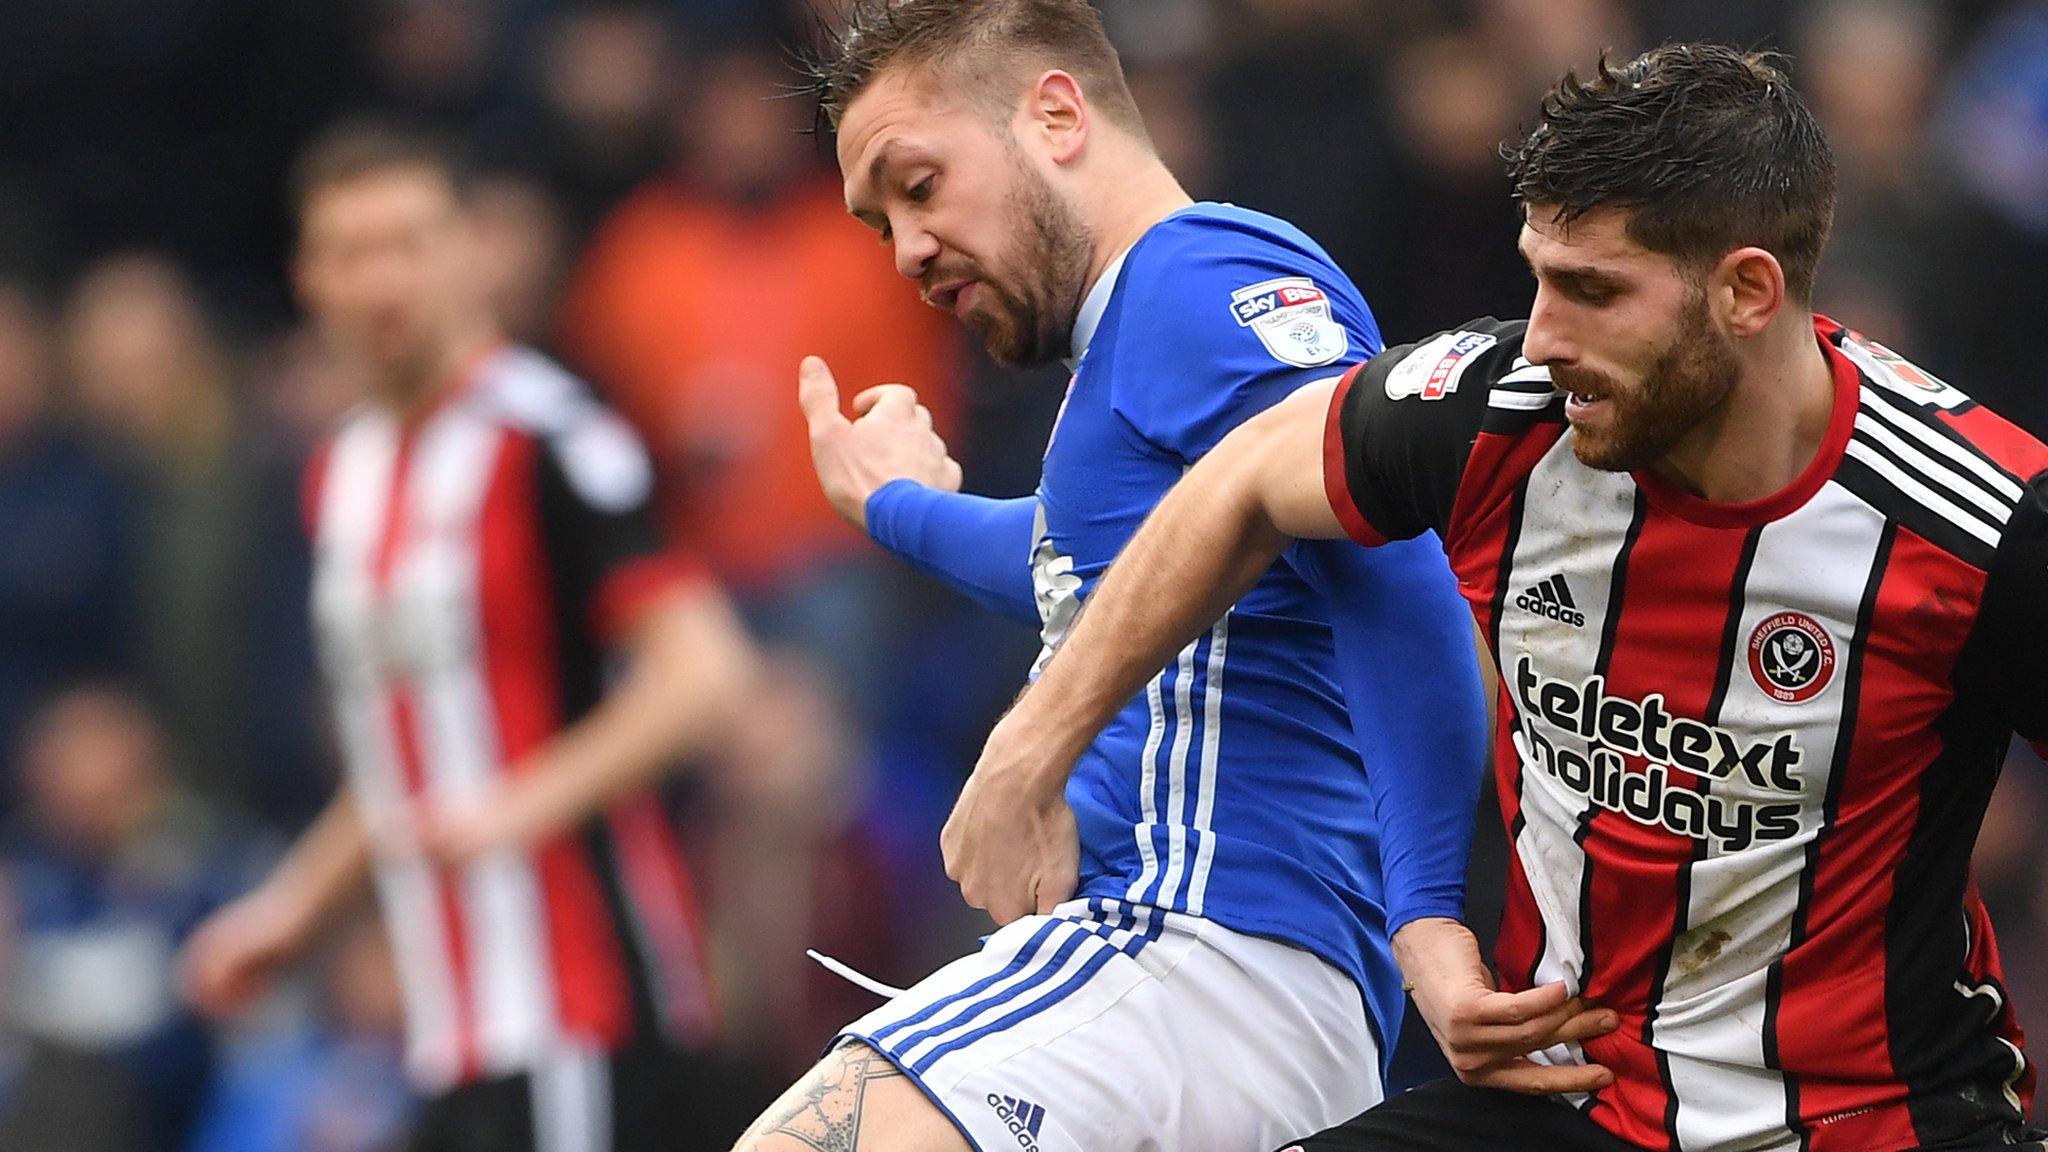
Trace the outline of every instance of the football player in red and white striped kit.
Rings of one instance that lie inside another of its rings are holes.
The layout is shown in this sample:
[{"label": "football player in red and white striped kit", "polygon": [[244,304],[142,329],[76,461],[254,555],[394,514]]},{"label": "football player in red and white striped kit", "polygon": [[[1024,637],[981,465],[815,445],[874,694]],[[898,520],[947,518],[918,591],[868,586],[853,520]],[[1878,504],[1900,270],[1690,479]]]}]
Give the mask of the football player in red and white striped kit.
[{"label": "football player in red and white striped kit", "polygon": [[1220,613],[1292,538],[1349,535],[1365,545],[1437,531],[1501,675],[1498,787],[1512,851],[1494,981],[1464,926],[1445,918],[1404,927],[1394,947],[1421,1011],[1459,1071],[1298,1145],[1319,1152],[1897,1150],[2005,1148],[2042,1139],[2026,1125],[2034,1080],[1968,862],[2011,733],[2048,739],[2048,448],[1875,342],[1810,311],[1815,271],[1833,213],[1834,168],[1824,135],[1770,61],[1714,45],[1671,45],[1554,88],[1512,162],[1538,294],[1527,322],[1480,321],[1385,353],[1246,424],[1193,469],[1122,555],[1058,657],[992,736],[978,772],[1035,771],[1071,755],[1167,657]]},{"label": "football player in red and white striped kit", "polygon": [[755,655],[721,592],[661,541],[651,511],[651,464],[639,441],[575,379],[534,351],[506,343],[489,316],[459,161],[435,141],[387,127],[351,123],[322,136],[301,159],[296,182],[301,231],[296,277],[302,300],[325,331],[369,369],[374,394],[343,422],[309,468],[306,505],[315,556],[313,615],[348,785],[265,883],[197,931],[186,960],[194,999],[216,1012],[234,1011],[273,970],[305,948],[328,916],[374,876],[405,996],[409,1074],[427,1101],[411,1143],[418,1152],[578,1152],[675,1146],[693,1089],[684,1053],[705,1046],[714,1022],[689,880],[653,782],[682,758],[719,740],[751,676]]}]

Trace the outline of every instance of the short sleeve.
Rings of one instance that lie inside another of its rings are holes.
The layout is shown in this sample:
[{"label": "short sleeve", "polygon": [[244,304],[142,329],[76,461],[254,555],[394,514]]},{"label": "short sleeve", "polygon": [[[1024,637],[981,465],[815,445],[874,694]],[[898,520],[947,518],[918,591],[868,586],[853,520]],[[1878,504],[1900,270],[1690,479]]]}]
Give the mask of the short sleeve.
[{"label": "short sleeve", "polygon": [[617,641],[649,605],[702,574],[698,564],[664,540],[655,511],[652,466],[644,447],[624,423],[608,413],[594,415],[541,440],[537,467],[541,516],[552,570],[560,592],[601,643]]},{"label": "short sleeve", "polygon": [[2048,741],[2048,661],[2043,641],[2048,638],[2048,471],[2033,477],[2008,521],[1986,582],[1973,632],[1958,662],[1955,679],[1958,688],[1992,699],[2016,732],[2033,742]]},{"label": "short sleeve", "polygon": [[1335,393],[1326,423],[1324,470],[1326,493],[1336,514],[1354,540],[1371,546],[1433,530],[1447,536],[1452,508],[1476,439],[1487,420],[1490,397],[1497,387],[1513,391],[1525,376],[1533,403],[1552,394],[1546,370],[1531,367],[1519,357],[1524,322],[1485,318],[1414,344],[1387,349],[1344,377]]},{"label": "short sleeve", "polygon": [[1319,250],[1284,235],[1240,229],[1228,221],[1196,216],[1167,222],[1132,251],[1098,350],[1107,362],[1084,368],[1110,372],[1113,409],[1145,441],[1189,464],[1205,454],[1235,427],[1310,383],[1335,377],[1379,348],[1380,333],[1358,290]]}]

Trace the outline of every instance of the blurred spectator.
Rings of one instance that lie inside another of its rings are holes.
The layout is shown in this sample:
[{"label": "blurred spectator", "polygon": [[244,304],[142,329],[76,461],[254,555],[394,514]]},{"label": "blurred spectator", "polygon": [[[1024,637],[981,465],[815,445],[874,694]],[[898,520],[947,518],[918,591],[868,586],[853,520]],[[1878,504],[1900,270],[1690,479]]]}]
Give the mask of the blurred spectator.
[{"label": "blurred spectator", "polygon": [[5,1000],[8,1026],[32,1042],[29,1068],[0,1123],[0,1146],[80,1151],[95,1144],[80,1134],[96,1132],[106,1150],[177,1149],[192,1124],[214,1064],[213,1040],[176,996],[173,965],[174,950],[194,925],[257,875],[259,838],[224,823],[213,811],[173,786],[158,725],[135,698],[114,687],[86,687],[67,691],[37,713],[22,756],[25,808],[0,837],[0,858],[11,899],[13,949]]},{"label": "blurred spectator", "polygon": [[284,464],[269,470],[255,452],[235,395],[230,351],[213,328],[193,288],[172,265],[153,255],[109,258],[89,271],[73,290],[62,328],[64,369],[82,417],[127,463],[137,482],[138,535],[132,563],[137,594],[136,672],[166,718],[176,765],[214,795],[250,800],[249,679],[258,671],[249,605],[267,578],[291,582],[294,572],[277,564],[276,537],[290,535],[292,475]]},{"label": "blurred spectator", "polygon": [[1201,69],[1189,67],[1187,60],[1167,60],[1154,63],[1126,65],[1127,81],[1142,111],[1147,132],[1160,156],[1188,192],[1198,200],[1212,198],[1218,184],[1217,159],[1212,153],[1211,129],[1202,104]]},{"label": "blurred spectator", "polygon": [[1620,0],[1477,0],[1476,30],[1491,49],[1485,57],[1506,75],[1523,121],[1534,121],[1535,101],[1570,67],[1585,73],[1604,52],[1619,63],[1631,57],[1641,46],[1629,12]]},{"label": "blurred spectator", "polygon": [[1388,343],[1412,341],[1482,313],[1502,317],[1526,315],[1535,285],[1516,249],[1521,221],[1499,158],[1500,142],[1512,133],[1522,105],[1483,42],[1469,35],[1441,35],[1410,42],[1395,56],[1389,82],[1395,121],[1395,149],[1388,165],[1386,202],[1377,225],[1385,235],[1380,262],[1363,270],[1368,299]]},{"label": "blurred spectator", "polygon": [[1939,270],[1925,323],[1942,354],[1930,360],[1970,392],[2040,435],[2048,433],[2048,368],[2020,334],[2038,331],[2048,288],[2048,121],[2048,2],[2012,3],[1953,66],[1940,100],[1939,139],[1929,158],[1934,167],[1954,172],[1968,197],[1944,223],[1951,257]]},{"label": "blurred spectator", "polygon": [[913,285],[896,274],[869,234],[847,216],[837,180],[822,169],[805,135],[812,113],[803,101],[771,98],[791,79],[785,61],[773,48],[743,45],[696,60],[675,118],[687,158],[675,171],[637,191],[606,220],[574,276],[562,320],[564,347],[642,431],[672,486],[671,521],[681,537],[696,544],[766,630],[826,659],[848,685],[873,684],[881,626],[866,545],[820,498],[794,393],[795,368],[804,354],[823,355],[851,389],[897,380],[914,385],[946,429],[957,412],[958,347],[945,317],[921,304]]},{"label": "blurred spectator", "polygon": [[830,0],[655,0],[660,7],[692,30],[710,35],[727,37],[761,29],[764,23],[772,21],[789,28],[807,28],[836,19],[841,7]]},{"label": "blurred spectator", "polygon": [[172,251],[235,305],[268,318],[284,309],[281,270],[287,231],[277,194],[295,140],[327,117],[359,82],[366,0],[284,3],[267,0],[9,0],[0,7],[0,170],[5,184],[19,180],[39,227],[33,238],[39,267],[67,271],[107,251],[143,244]]},{"label": "blurred spectator", "polygon": [[1838,161],[1839,187],[1835,227],[1817,291],[1817,306],[1906,354],[1927,356],[1944,371],[1947,367],[1919,323],[1945,280],[1946,255],[1955,250],[1955,186],[1924,161],[1922,150],[1940,33],[1936,17],[1919,5],[1892,0],[1833,0],[1815,7],[1801,32],[1800,79],[1827,130]]},{"label": "blurred spectator", "polygon": [[1786,0],[1633,0],[1629,5],[1635,23],[1641,27],[1644,46],[1682,40],[1709,40],[1751,48],[1784,48]]},{"label": "blurred spectator", "polygon": [[516,90],[507,60],[511,33],[505,22],[507,4],[502,0],[369,0],[372,14],[367,40],[369,101],[384,112],[452,131],[477,132],[506,123],[515,112]]},{"label": "blurred spectator", "polygon": [[[68,678],[120,669],[130,640],[132,495],[122,474],[57,421],[52,411],[50,325],[38,303],[19,285],[0,282],[0,757],[10,756],[24,715],[40,696]],[[0,778],[0,801],[12,797],[11,777]]]},{"label": "blurred spectator", "polygon": [[2048,234],[2048,3],[2018,3],[1992,25],[1957,67],[1948,112],[1949,158],[1956,162],[1968,186],[2017,226],[2036,235]]},{"label": "blurred spectator", "polygon": [[538,104],[536,122],[520,134],[529,143],[521,155],[498,158],[524,164],[540,175],[562,204],[570,233],[580,241],[614,204],[661,168],[672,144],[665,129],[665,112],[675,84],[670,34],[654,9],[615,0],[575,4],[544,22],[535,43]]},{"label": "blurred spectator", "polygon": [[[1106,28],[1116,43],[1126,68],[1154,66],[1185,60],[1204,49],[1215,37],[1217,16],[1214,0],[1099,0]],[[1140,103],[1143,108],[1158,110],[1160,105]]]},{"label": "blurred spectator", "polygon": [[1238,0],[1226,18],[1232,31],[1222,47],[1226,54],[1203,76],[1204,105],[1214,138],[1209,152],[1217,159],[1215,197],[1286,218],[1319,242],[1356,279],[1375,309],[1384,292],[1363,273],[1376,264],[1383,234],[1376,219],[1385,199],[1386,118],[1377,98],[1381,67],[1380,55],[1369,50],[1376,25],[1372,6],[1352,0]]}]

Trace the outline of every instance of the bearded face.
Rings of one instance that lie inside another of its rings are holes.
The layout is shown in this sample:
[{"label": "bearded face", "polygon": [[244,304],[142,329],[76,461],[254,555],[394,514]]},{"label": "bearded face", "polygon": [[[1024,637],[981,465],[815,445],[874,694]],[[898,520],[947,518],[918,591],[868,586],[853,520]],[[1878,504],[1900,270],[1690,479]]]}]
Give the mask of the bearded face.
[{"label": "bearded face", "polygon": [[1075,209],[1013,150],[1010,168],[1011,187],[1000,255],[988,264],[963,256],[941,259],[924,278],[927,299],[935,286],[966,279],[973,281],[954,310],[997,362],[1010,367],[1033,367],[1054,363],[1068,355],[1094,241]]},{"label": "bearded face", "polygon": [[1034,366],[1058,361],[1070,352],[1071,337],[1097,243],[1082,208],[1058,181],[1059,163],[1043,134],[1019,133],[1016,107],[975,98],[959,81],[904,65],[885,70],[848,106],[839,124],[838,153],[850,213],[879,232],[892,251],[898,272],[917,281],[928,304],[953,314],[1004,365]]},{"label": "bearded face", "polygon": [[1572,365],[1552,365],[1552,382],[1568,395],[1567,415],[1573,429],[1573,452],[1586,466],[1607,471],[1634,471],[1650,468],[1674,449],[1684,437],[1729,397],[1740,375],[1740,364],[1732,340],[1715,329],[1709,318],[1704,290],[1693,288],[1682,305],[1670,335],[1650,357],[1647,367],[1633,380]]}]

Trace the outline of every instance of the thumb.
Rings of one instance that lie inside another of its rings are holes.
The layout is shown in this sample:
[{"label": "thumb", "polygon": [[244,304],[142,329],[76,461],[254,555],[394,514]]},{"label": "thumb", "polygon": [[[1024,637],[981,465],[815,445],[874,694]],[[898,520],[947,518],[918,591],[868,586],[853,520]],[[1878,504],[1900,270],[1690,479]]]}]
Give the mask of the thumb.
[{"label": "thumb", "polygon": [[914,411],[917,406],[917,393],[905,384],[881,384],[865,390],[854,398],[853,409],[857,416],[866,416],[888,404],[906,412]]},{"label": "thumb", "polygon": [[816,356],[806,356],[800,364],[798,388],[798,401],[813,434],[837,423],[847,422],[840,408],[840,393],[836,381],[825,361]]}]

